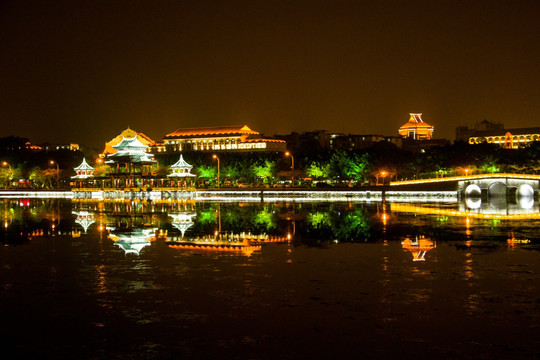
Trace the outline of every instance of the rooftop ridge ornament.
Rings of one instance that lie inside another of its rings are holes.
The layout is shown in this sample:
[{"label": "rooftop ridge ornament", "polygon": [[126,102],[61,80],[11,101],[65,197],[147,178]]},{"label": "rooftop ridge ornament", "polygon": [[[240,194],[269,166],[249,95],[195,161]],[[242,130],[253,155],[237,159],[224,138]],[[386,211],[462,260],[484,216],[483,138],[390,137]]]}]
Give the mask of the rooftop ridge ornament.
[{"label": "rooftop ridge ornament", "polygon": [[410,117],[409,122],[423,123],[423,121],[421,117],[422,115],[422,113],[409,113]]},{"label": "rooftop ridge ornament", "polygon": [[422,117],[422,113],[409,113],[410,116],[408,122],[401,126],[398,131],[401,136],[405,138],[409,138],[415,140],[429,140],[432,138],[432,134],[434,130],[434,126],[430,125],[423,121]]}]

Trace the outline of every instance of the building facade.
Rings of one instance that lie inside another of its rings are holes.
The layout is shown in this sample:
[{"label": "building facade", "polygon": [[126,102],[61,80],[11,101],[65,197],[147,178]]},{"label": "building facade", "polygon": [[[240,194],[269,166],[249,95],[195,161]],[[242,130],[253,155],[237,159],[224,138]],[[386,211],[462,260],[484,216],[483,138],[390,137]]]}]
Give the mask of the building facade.
[{"label": "building facade", "polygon": [[261,151],[286,151],[286,141],[275,139],[267,139],[259,138],[259,133],[245,126],[233,126],[190,128],[179,129],[166,135],[162,142],[154,144],[149,150],[158,155],[162,153],[179,153],[192,151],[213,152],[231,152],[238,151],[242,152]]},{"label": "building facade", "polygon": [[399,135],[404,138],[407,138],[415,140],[430,140],[434,131],[434,127],[426,123],[422,119],[422,113],[409,113],[410,117],[408,122],[403,125],[399,128]]},{"label": "building facade", "polygon": [[517,149],[526,146],[532,142],[540,141],[540,127],[524,128],[519,128],[505,129],[503,124],[499,123],[492,123],[486,120],[485,120],[471,128],[464,126],[456,128],[456,141],[466,141],[470,144],[492,143],[508,149]]}]

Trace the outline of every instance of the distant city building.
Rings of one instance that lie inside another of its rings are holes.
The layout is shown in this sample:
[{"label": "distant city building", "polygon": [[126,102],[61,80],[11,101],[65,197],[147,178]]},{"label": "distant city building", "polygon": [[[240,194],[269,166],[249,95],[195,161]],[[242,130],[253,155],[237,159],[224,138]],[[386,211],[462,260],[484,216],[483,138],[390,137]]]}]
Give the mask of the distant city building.
[{"label": "distant city building", "polygon": [[46,143],[39,146],[34,145],[30,145],[30,143],[27,143],[27,149],[30,150],[35,151],[39,151],[44,150],[48,152],[53,151],[65,150],[70,151],[79,151],[81,150],[79,144],[72,143],[68,144],[52,144]]},{"label": "distant city building", "polygon": [[313,131],[300,133],[294,132],[288,135],[276,135],[274,136],[283,139],[287,142],[288,149],[294,152],[310,150],[312,151],[325,150],[356,150],[368,148],[378,143],[385,143],[392,144],[400,148],[402,147],[403,139],[397,136],[390,136],[367,134],[354,134],[332,133],[325,130],[317,130]]},{"label": "distant city building", "polygon": [[399,128],[399,135],[404,138],[407,138],[415,140],[431,140],[434,129],[433,126],[426,123],[422,120],[422,113],[409,113],[410,117],[408,122],[403,125]]},{"label": "distant city building", "polygon": [[55,146],[56,150],[65,150],[76,151],[80,150],[79,144],[69,143],[71,144],[67,144],[57,145]]},{"label": "distant city building", "polygon": [[376,144],[381,142],[393,144],[397,147],[401,148],[404,140],[400,137],[395,136],[373,135],[368,134],[366,135],[358,135],[350,134],[348,135],[342,135],[336,138],[333,143],[333,148],[343,150],[354,150],[363,149],[371,147]]},{"label": "distant city building", "polygon": [[30,142],[26,142],[25,147],[26,150],[35,151],[41,151],[44,149],[40,146],[31,144]]},{"label": "distant city building", "polygon": [[499,123],[494,123],[484,120],[473,127],[461,126],[456,128],[456,141],[466,141],[470,144],[492,143],[508,149],[515,149],[526,146],[528,144],[535,141],[540,141],[540,127],[524,128],[519,128],[505,129],[503,124]]},{"label": "distant city building", "polygon": [[324,130],[315,130],[308,132],[293,132],[287,135],[275,135],[275,137],[285,141],[289,150],[293,151],[297,151],[301,149],[305,150],[308,149],[313,151],[322,150],[329,150],[334,148],[335,139],[342,135],[341,133],[331,133]]},{"label": "distant city building", "polygon": [[247,152],[256,151],[286,151],[286,142],[278,139],[267,139],[259,138],[259,133],[245,126],[233,126],[190,128],[179,129],[166,135],[161,143],[154,144],[150,151],[157,153],[177,153],[193,151],[228,152],[241,151]]}]

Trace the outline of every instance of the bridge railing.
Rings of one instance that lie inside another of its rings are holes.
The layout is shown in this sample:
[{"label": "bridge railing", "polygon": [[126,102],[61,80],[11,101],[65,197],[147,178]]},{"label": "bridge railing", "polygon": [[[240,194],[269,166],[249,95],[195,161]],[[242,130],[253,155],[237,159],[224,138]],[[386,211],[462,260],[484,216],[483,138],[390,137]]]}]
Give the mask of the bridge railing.
[{"label": "bridge railing", "polygon": [[456,181],[471,180],[479,179],[500,178],[527,179],[530,180],[540,180],[540,175],[528,174],[497,173],[492,174],[483,174],[471,175],[448,177],[441,178],[421,179],[415,180],[395,181],[390,183],[390,186],[402,185],[431,183],[442,182]]}]

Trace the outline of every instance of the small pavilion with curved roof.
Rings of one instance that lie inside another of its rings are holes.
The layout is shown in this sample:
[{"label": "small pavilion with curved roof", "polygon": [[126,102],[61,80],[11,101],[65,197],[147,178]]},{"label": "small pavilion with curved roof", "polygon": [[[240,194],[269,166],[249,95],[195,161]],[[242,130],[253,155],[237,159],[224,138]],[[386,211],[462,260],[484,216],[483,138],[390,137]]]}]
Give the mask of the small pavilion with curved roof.
[{"label": "small pavilion with curved roof", "polygon": [[429,140],[432,138],[432,134],[434,130],[433,126],[426,123],[422,120],[422,113],[409,113],[410,117],[408,122],[403,125],[399,128],[399,133],[402,137],[411,139],[416,140]]}]

